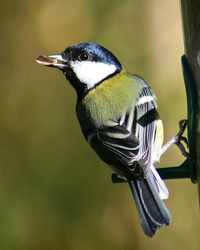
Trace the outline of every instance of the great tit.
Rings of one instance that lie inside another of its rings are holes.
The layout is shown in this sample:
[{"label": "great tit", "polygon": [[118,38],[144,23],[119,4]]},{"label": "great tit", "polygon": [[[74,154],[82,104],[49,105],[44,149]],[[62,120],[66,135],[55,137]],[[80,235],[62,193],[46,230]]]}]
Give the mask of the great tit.
[{"label": "great tit", "polygon": [[163,134],[163,127],[157,111],[156,98],[150,87],[140,76],[127,72],[115,56],[107,49],[95,43],[81,43],[67,48],[60,54],[44,56],[39,56],[36,61],[40,64],[60,69],[74,88],[77,94],[76,112],[83,134],[87,141],[101,159],[120,175],[126,178],[135,200],[140,219],[141,225],[145,234],[150,237],[154,235],[157,229],[170,224],[171,220],[170,214],[162,199],[167,199],[169,194],[167,188],[154,167],[155,162],[159,161],[162,152]]}]

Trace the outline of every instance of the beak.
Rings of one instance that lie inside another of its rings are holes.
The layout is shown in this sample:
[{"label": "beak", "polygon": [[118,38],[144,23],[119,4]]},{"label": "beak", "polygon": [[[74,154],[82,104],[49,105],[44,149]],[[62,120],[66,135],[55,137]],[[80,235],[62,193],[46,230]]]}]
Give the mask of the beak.
[{"label": "beak", "polygon": [[54,55],[47,55],[49,56],[40,55],[36,60],[36,62],[42,65],[52,67],[56,67],[62,69],[67,68],[69,66],[67,60],[63,59],[62,55],[61,54],[58,54]]}]

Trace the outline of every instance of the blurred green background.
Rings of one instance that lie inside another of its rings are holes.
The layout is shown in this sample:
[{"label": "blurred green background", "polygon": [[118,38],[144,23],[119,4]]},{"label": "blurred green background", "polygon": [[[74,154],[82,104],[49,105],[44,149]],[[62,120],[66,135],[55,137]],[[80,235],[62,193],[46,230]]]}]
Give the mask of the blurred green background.
[{"label": "blurred green background", "polygon": [[[0,0],[0,7],[0,53],[1,57],[0,64],[1,75],[0,96],[0,250],[83,250],[87,249],[98,250],[124,250],[153,249],[200,250],[199,225],[199,211],[197,187],[188,180],[176,180],[166,181],[170,191],[170,198],[166,203],[174,218],[170,227],[160,230],[154,238],[150,239],[144,236],[140,226],[136,209],[127,184],[115,185],[111,183],[111,172],[89,147],[83,138],[75,114],[76,97],[72,88],[65,80],[61,72],[40,66],[33,61],[38,55],[61,52],[65,47],[78,42],[91,41],[97,42],[112,50],[128,70],[143,76],[150,83],[158,98],[160,114],[164,122],[166,139],[175,134],[178,128],[177,122],[186,116],[186,106],[185,93],[181,70],[180,58],[184,51],[182,38],[179,3],[173,0],[164,1],[156,0],[149,1],[139,0],[73,0],[40,0],[30,1],[24,0],[13,1]],[[161,166],[176,166],[184,160],[175,146],[161,159]]]}]

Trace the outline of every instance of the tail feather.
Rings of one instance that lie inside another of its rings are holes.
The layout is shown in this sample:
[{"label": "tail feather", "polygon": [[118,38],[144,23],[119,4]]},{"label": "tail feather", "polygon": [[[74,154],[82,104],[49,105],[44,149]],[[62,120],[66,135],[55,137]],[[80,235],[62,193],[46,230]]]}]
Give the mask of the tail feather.
[{"label": "tail feather", "polygon": [[153,174],[155,182],[157,186],[159,195],[161,199],[168,199],[169,195],[169,194],[168,190],[164,182],[159,175],[154,166],[152,166],[151,169],[151,173]]},{"label": "tail feather", "polygon": [[170,224],[171,220],[171,216],[168,210],[159,195],[157,185],[156,187],[155,179],[154,175],[150,172],[145,180],[134,180],[128,179],[128,182],[132,192],[134,198],[136,203],[137,209],[139,213],[140,219],[141,224],[145,234],[150,237],[152,237],[156,232],[158,228],[166,226]]}]

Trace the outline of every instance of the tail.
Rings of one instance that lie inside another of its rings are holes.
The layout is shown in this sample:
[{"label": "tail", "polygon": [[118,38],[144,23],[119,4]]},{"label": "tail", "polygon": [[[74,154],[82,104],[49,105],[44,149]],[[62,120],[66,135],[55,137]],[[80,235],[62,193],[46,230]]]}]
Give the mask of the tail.
[{"label": "tail", "polygon": [[[131,189],[134,198],[136,203],[137,209],[139,213],[140,221],[144,232],[148,237],[152,237],[156,232],[158,228],[166,226],[170,224],[171,220],[171,216],[162,199],[168,195],[167,189],[164,183],[159,176],[155,170],[149,172],[146,179],[142,180],[133,180],[129,179],[127,180]],[[164,196],[162,191],[163,191],[167,192]]]}]

